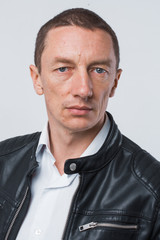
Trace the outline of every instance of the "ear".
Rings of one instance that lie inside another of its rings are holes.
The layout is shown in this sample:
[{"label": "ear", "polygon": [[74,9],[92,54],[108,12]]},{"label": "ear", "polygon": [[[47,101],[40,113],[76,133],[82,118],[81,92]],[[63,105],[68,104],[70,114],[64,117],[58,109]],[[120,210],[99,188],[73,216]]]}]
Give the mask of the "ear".
[{"label": "ear", "polygon": [[118,82],[120,78],[122,71],[122,69],[118,69],[116,75],[115,80],[114,78],[114,83],[111,90],[109,97],[113,97],[115,93],[115,91],[118,85]]},{"label": "ear", "polygon": [[43,87],[40,75],[38,70],[36,66],[32,65],[30,65],[30,74],[33,82],[34,88],[35,90],[38,95],[43,95],[44,91],[43,93]]}]

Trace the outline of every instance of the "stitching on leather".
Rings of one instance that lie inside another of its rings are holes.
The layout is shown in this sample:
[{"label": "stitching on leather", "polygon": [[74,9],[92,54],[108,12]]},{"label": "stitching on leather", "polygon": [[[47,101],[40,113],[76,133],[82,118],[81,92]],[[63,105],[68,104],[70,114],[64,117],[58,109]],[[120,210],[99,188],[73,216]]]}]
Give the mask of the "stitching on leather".
[{"label": "stitching on leather", "polygon": [[135,167],[135,154],[137,154],[139,152],[146,152],[143,150],[139,150],[139,151],[135,153],[132,157],[132,161],[131,159],[132,163],[131,166],[131,170],[133,174],[139,182],[141,182],[149,192],[153,195],[156,200],[160,199],[159,198],[159,196],[155,193],[150,185],[146,185],[148,184],[141,178],[140,177],[136,172]]},{"label": "stitching on leather", "polygon": [[[117,151],[113,152],[115,153],[109,158],[111,159],[106,162],[100,167],[93,170],[89,170],[83,171],[85,170],[78,172],[81,173],[92,173],[100,170],[110,163],[112,161],[113,161],[116,156],[121,149],[121,147],[119,147],[118,146]],[[104,152],[103,154],[105,154]]]},{"label": "stitching on leather", "polygon": [[6,192],[5,193],[3,189],[0,189],[0,196],[5,199],[6,202],[7,200],[7,204],[8,203],[13,207],[17,207],[17,202],[10,198],[10,197]]},{"label": "stitching on leather", "polygon": [[124,215],[122,216],[132,217],[130,216],[135,217],[141,219],[143,219],[150,222],[152,219],[148,217],[147,217],[141,213],[142,214],[136,214],[131,212],[129,213],[126,211],[125,210],[113,209],[113,211],[118,211],[116,212],[109,212],[105,211],[107,212],[103,211],[104,212],[100,211],[99,212],[97,211],[87,210],[83,210],[80,212],[81,211],[77,209],[76,213],[80,215],[92,216],[97,215],[97,216],[102,215],[107,215],[105,216],[110,215],[120,216]]}]

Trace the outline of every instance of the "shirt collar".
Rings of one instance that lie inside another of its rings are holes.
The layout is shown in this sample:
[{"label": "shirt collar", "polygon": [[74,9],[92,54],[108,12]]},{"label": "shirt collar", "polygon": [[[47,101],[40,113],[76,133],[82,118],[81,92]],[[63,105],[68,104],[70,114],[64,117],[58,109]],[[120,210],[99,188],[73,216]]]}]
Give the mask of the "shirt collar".
[{"label": "shirt collar", "polygon": [[48,126],[48,122],[47,122],[44,127],[41,134],[37,148],[36,153],[36,158],[38,154],[39,154],[43,147],[46,147],[47,150],[50,151],[50,146],[49,135]]},{"label": "shirt collar", "polygon": [[110,121],[108,117],[107,116],[106,114],[105,122],[102,128],[90,144],[87,148],[82,154],[81,157],[92,155],[94,154],[100,149],[108,135],[110,127]]}]

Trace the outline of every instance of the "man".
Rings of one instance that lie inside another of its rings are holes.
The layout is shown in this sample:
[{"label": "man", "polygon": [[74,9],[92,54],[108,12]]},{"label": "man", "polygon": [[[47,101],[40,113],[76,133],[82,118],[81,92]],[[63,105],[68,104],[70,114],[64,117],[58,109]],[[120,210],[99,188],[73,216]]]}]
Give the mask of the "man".
[{"label": "man", "polygon": [[40,95],[44,94],[48,116],[48,122],[41,134],[39,133],[18,137],[1,142],[0,147],[0,240],[30,240],[34,239],[57,240],[61,239],[68,240],[88,240],[125,239],[156,240],[160,239],[160,163],[130,140],[121,134],[116,125],[111,114],[105,112],[109,98],[114,95],[122,71],[119,67],[119,48],[117,38],[114,32],[107,23],[94,13],[84,9],[71,9],[61,13],[42,26],[37,37],[35,52],[35,65],[30,66],[31,75],[36,93]]}]

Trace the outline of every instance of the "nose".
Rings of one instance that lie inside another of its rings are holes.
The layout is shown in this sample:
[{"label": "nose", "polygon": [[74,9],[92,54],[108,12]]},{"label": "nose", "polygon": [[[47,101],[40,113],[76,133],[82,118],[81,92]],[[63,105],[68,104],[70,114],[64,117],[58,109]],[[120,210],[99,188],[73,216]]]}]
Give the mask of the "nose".
[{"label": "nose", "polygon": [[87,70],[83,70],[85,69],[77,71],[76,71],[72,79],[72,81],[71,92],[73,96],[79,96],[79,97],[84,99],[87,100],[92,97],[93,93],[93,89],[92,82],[88,73]]}]

